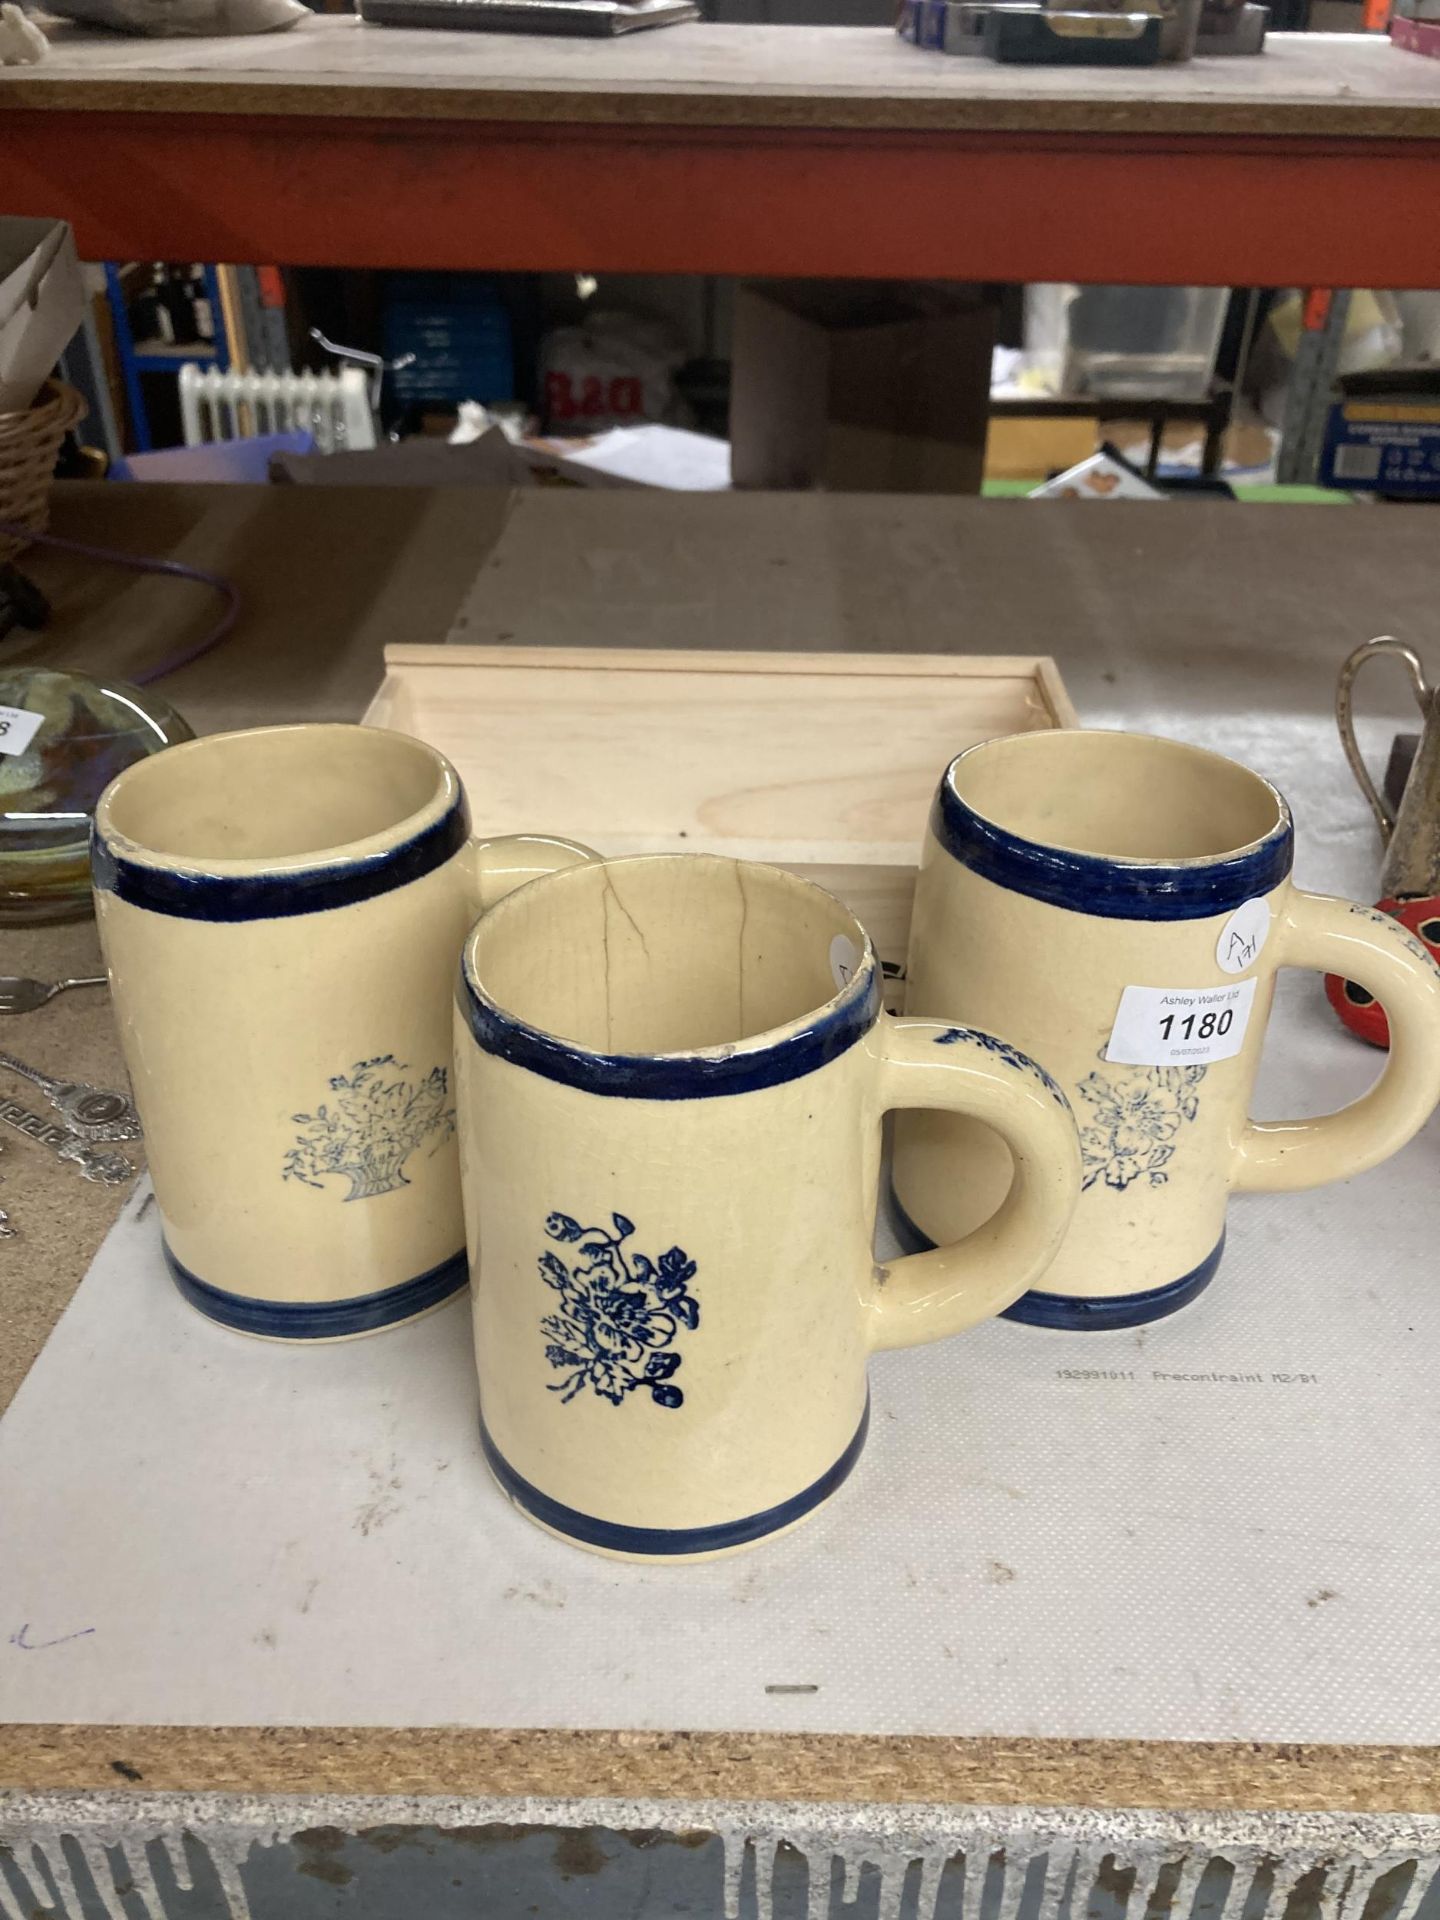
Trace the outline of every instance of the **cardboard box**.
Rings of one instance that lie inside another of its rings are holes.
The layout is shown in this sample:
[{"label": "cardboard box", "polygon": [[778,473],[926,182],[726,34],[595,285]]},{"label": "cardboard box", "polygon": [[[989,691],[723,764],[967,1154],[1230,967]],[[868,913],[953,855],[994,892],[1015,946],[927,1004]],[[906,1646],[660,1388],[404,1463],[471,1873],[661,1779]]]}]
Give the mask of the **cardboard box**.
[{"label": "cardboard box", "polygon": [[85,294],[72,231],[67,222],[44,218],[0,217],[0,413],[28,410],[61,353],[81,325],[85,307]]},{"label": "cardboard box", "polygon": [[1349,395],[1334,404],[1330,411],[1317,479],[1320,485],[1417,499],[1440,497],[1440,394]]},{"label": "cardboard box", "polygon": [[733,320],[731,426],[733,482],[739,488],[978,493],[983,471],[996,306],[981,290],[904,283],[773,281],[747,283],[737,290]]},{"label": "cardboard box", "polygon": [[473,441],[455,444],[421,435],[362,451],[276,455],[270,462],[270,479],[283,483],[326,486],[427,487],[502,487],[529,484],[529,467],[498,427],[489,427]]},{"label": "cardboard box", "polygon": [[1440,58],[1440,0],[1415,0],[1416,5],[1428,4],[1433,10],[1412,16],[1397,14],[1392,20],[1389,33],[1395,47],[1435,58]]}]

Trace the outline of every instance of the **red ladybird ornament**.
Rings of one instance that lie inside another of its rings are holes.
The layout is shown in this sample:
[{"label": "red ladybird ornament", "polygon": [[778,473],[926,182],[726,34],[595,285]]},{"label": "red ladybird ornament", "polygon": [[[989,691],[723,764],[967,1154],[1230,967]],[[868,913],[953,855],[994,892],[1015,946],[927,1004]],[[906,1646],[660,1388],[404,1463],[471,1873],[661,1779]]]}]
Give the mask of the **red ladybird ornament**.
[{"label": "red ladybird ornament", "polygon": [[[1332,1006],[1345,1026],[1361,1038],[1378,1047],[1387,1048],[1389,1044],[1388,1022],[1382,1006],[1366,989],[1335,974],[1325,976],[1325,990]],[[1377,902],[1379,909],[1392,915],[1423,942],[1440,963],[1440,895],[1427,895],[1398,900],[1387,898]]]}]

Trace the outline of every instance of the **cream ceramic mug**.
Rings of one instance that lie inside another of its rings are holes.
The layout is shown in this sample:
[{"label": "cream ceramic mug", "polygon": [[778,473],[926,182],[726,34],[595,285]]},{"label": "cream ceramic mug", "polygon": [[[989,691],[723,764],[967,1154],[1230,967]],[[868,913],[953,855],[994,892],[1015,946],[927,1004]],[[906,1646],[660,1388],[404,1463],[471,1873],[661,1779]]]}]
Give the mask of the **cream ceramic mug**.
[{"label": "cream ceramic mug", "polygon": [[[917,888],[906,983],[906,1010],[989,1026],[1035,1055],[1068,1091],[1081,1129],[1085,1185],[1074,1219],[1041,1289],[1017,1302],[1008,1317],[1051,1327],[1103,1329],[1136,1325],[1177,1309],[1207,1285],[1220,1261],[1229,1193],[1305,1189],[1359,1173],[1394,1153],[1420,1128],[1440,1099],[1440,973],[1421,944],[1386,914],[1292,886],[1293,827],[1286,802],[1265,779],[1211,752],[1163,739],[1098,731],[1056,731],[991,740],[957,756],[938,787]],[[1379,1084],[1344,1110],[1316,1120],[1254,1124],[1247,1116],[1278,967],[1305,967],[1357,980],[1385,1004],[1395,1038]],[[893,1175],[904,1244],[922,1246],[972,1230],[1000,1202],[1011,1174],[1005,1144],[964,1117],[905,1114],[898,1123]]]},{"label": "cream ceramic mug", "polygon": [[[879,962],[855,917],[819,887],[774,868],[708,855],[660,855],[576,868],[518,891],[478,924],[465,946],[456,1001],[457,1098],[485,1458],[504,1492],[536,1522],[582,1546],[629,1557],[695,1557],[739,1548],[801,1521],[844,1482],[865,1443],[869,1353],[952,1335],[1001,1310],[1040,1275],[1065,1229],[1079,1188],[1079,1149],[1070,1108],[1050,1079],[1013,1048],[945,1022],[895,1019],[881,1011]],[[876,1268],[872,1248],[884,1111],[909,1104],[975,1114],[1004,1135],[1020,1174],[997,1218],[960,1244]]]},{"label": "cream ceramic mug", "polygon": [[167,1259],[182,1294],[205,1314],[245,1333],[300,1340],[346,1337],[394,1324],[428,1310],[466,1283],[452,1088],[451,1004],[456,960],[468,925],[513,886],[591,855],[567,842],[543,838],[471,839],[465,797],[454,768],[435,750],[405,735],[361,726],[308,724],[214,735],[175,748],[122,772],[98,801],[91,844],[97,915],[123,1048],[144,1130]]}]

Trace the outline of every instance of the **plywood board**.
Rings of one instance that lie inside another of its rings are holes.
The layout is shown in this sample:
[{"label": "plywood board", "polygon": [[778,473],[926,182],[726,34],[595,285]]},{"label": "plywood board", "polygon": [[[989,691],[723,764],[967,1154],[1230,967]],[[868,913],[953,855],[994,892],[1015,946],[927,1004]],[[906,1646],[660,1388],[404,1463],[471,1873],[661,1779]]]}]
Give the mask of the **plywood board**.
[{"label": "plywood board", "polygon": [[454,761],[466,786],[478,831],[564,833],[611,857],[644,852],[718,851],[795,868],[839,893],[866,924],[885,959],[903,960],[915,867],[935,786],[945,765],[961,748],[997,734],[1075,723],[1073,711],[1051,660],[1008,657],[711,653],[565,648],[395,646],[386,650],[386,677],[365,718],[427,740]]},{"label": "plywood board", "polygon": [[1157,70],[1020,68],[927,56],[883,28],[692,25],[605,42],[369,27],[357,18],[321,15],[291,33],[204,40],[132,40],[60,25],[46,63],[0,72],[0,102],[6,107],[90,112],[251,114],[580,123],[605,125],[833,129],[1217,134],[1435,137],[1440,71],[1424,60],[1401,56],[1382,38],[1353,35],[1271,35],[1264,57],[1248,60],[1205,58]]}]

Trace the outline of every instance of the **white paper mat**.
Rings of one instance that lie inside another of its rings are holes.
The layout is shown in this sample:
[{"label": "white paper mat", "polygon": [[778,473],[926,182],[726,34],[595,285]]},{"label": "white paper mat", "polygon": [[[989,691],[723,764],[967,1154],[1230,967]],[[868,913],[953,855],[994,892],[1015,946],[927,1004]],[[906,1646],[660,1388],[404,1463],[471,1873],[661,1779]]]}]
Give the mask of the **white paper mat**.
[{"label": "white paper mat", "polygon": [[[192,1315],[167,1282],[142,1194],[127,1210],[0,1427],[0,1716],[20,1721],[733,1729],[1415,1743],[1440,1741],[1440,1193],[1440,1121],[1396,1160],[1347,1187],[1234,1203],[1229,1250],[1216,1283],[1179,1317],[1128,1333],[1063,1336],[996,1322],[943,1346],[877,1359],[870,1448],[839,1500],[796,1534],[719,1564],[642,1570],[599,1560],[543,1536],[502,1501],[479,1462],[467,1309],[461,1301],[413,1327],[349,1345],[300,1351],[247,1341]],[[1312,657],[1301,633],[1280,633],[1263,657],[1060,659],[1087,717],[1202,739],[1269,771],[1291,795],[1301,826],[1298,879],[1373,898],[1379,862],[1372,827],[1341,763],[1328,711],[1333,662]],[[1264,1117],[1328,1109],[1362,1089],[1378,1058],[1336,1029],[1313,976],[1283,979],[1256,1110]],[[1390,727],[1369,727],[1380,765]]]},{"label": "white paper mat", "polygon": [[[1236,1203],[1228,1258],[1211,1290],[1183,1315],[1136,1332],[1075,1337],[996,1323],[942,1346],[877,1360],[871,1445],[849,1489],[805,1529],[747,1555],[694,1568],[635,1569],[591,1557],[545,1537],[505,1505],[478,1457],[467,1309],[461,1301],[413,1327],[351,1344],[298,1351],[242,1339],[192,1314],[166,1280],[143,1194],[127,1209],[0,1428],[0,1710],[9,1720],[732,1729],[1422,1742],[1440,1738],[1440,1519],[1435,1127],[1397,1161],[1347,1188]],[[1309,982],[1283,1024],[1306,1029],[1303,1066],[1282,1076],[1312,1106],[1360,1085],[1373,1059],[1328,1028]]]}]

